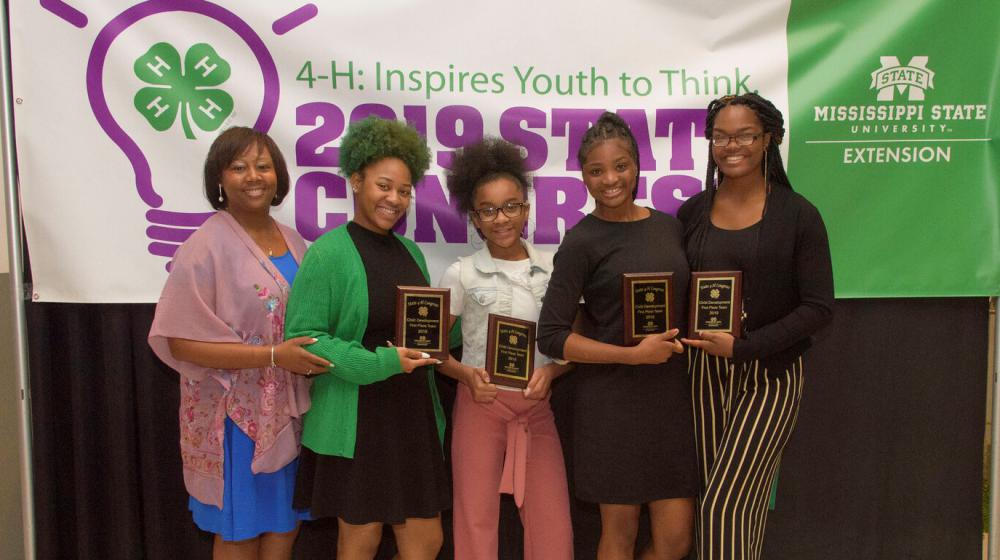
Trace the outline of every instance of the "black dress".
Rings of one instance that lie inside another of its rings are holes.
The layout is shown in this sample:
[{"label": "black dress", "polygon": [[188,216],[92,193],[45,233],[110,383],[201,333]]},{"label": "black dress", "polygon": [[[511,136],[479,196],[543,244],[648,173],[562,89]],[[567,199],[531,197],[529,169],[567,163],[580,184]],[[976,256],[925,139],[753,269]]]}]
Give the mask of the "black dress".
[{"label": "black dress", "polygon": [[[578,364],[570,374],[576,378],[572,451],[575,493],[582,500],[599,503],[638,504],[660,499],[696,496],[698,488],[691,403],[684,356],[676,353],[666,364],[635,366],[615,364]],[[673,272],[675,316],[681,333],[686,332],[686,314],[689,273],[680,223],[674,218],[653,209],[649,218],[633,222],[608,222],[589,214],[568,232],[555,257],[555,264],[539,320],[539,346],[545,354],[560,357],[582,295],[583,336],[602,342],[622,346],[624,337],[622,274],[628,272]]]},{"label": "black dress", "polygon": [[[380,382],[359,386],[356,445],[354,459],[318,454],[303,445],[294,502],[297,508],[310,508],[313,517],[338,517],[351,524],[378,522],[394,524],[403,523],[406,518],[431,518],[450,506],[450,490],[426,370],[422,368],[409,374],[401,373]],[[381,235],[350,222],[347,229],[361,257],[367,275],[369,316],[362,344],[369,352],[393,339],[395,319],[395,286],[400,285],[427,286],[425,278],[405,246],[392,235]]]}]

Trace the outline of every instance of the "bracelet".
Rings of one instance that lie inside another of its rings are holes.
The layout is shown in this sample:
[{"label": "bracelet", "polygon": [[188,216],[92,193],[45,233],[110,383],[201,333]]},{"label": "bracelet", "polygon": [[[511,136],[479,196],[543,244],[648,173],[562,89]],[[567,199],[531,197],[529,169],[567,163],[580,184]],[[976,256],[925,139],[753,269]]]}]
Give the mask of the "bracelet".
[{"label": "bracelet", "polygon": [[273,344],[270,349],[270,366],[273,368],[277,367],[277,365],[275,361],[275,347]]}]

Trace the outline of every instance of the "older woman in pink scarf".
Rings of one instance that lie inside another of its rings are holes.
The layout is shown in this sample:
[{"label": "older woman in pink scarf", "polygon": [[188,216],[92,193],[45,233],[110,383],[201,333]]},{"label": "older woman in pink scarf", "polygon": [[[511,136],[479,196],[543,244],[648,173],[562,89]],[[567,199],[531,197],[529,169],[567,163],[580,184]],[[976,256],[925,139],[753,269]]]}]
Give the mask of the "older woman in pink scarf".
[{"label": "older woman in pink scarf", "polygon": [[185,484],[194,521],[201,529],[214,533],[214,559],[289,559],[300,520],[308,517],[308,512],[292,509],[302,415],[309,407],[308,375],[326,372],[333,365],[300,347],[315,341],[305,336],[283,342],[285,303],[306,246],[300,235],[269,217],[270,207],[280,204],[289,189],[289,176],[283,156],[271,138],[253,129],[237,126],[222,133],[211,146],[204,168],[206,197],[217,212],[178,249],[161,296],[149,337],[149,344],[164,362],[181,374],[180,439]]}]

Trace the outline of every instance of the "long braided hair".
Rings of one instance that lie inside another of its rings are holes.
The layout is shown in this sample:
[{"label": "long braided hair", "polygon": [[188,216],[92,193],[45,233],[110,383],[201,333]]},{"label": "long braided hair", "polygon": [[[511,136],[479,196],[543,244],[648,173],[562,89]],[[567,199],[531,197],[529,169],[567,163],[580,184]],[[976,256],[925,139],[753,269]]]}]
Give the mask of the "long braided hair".
[{"label": "long braided hair", "polygon": [[[765,176],[766,185],[772,188],[785,188],[793,190],[786,173],[778,147],[782,141],[785,133],[783,116],[772,102],[755,93],[747,93],[737,96],[724,96],[709,103],[704,136],[710,141],[713,135],[715,119],[721,110],[732,105],[744,105],[754,112],[760,121],[765,133],[770,133],[770,141],[766,148],[762,172]],[[702,206],[700,219],[690,220],[685,232],[685,239],[689,240],[688,248],[694,246],[693,255],[689,252],[692,270],[702,270],[704,248],[709,234],[710,213],[715,194],[725,175],[717,168],[710,144],[705,188],[708,199]],[[759,258],[759,245],[761,232],[764,228],[764,219],[754,231],[752,258],[748,268],[744,272],[744,294],[748,295],[753,293],[756,286],[754,269]],[[744,306],[744,328],[748,330],[752,325],[752,319]]]},{"label": "long braided hair", "polygon": [[596,123],[585,132],[577,156],[581,169],[592,148],[605,141],[617,138],[625,141],[636,166],[636,183],[632,195],[633,200],[637,198],[640,166],[637,142],[628,124],[616,113],[606,111],[601,115]]},{"label": "long braided hair", "polygon": [[[753,111],[761,122],[764,133],[771,133],[770,142],[765,148],[765,163],[762,167],[762,172],[766,169],[766,182],[773,187],[778,186],[792,188],[786,173],[778,146],[782,143],[785,132],[783,116],[772,102],[755,93],[747,93],[737,96],[725,96],[712,101],[709,105],[706,119],[705,138],[711,140],[714,132],[714,122],[720,111],[726,107],[734,105],[743,105]],[[709,151],[705,189],[715,191],[725,176],[717,167],[710,147]]]}]

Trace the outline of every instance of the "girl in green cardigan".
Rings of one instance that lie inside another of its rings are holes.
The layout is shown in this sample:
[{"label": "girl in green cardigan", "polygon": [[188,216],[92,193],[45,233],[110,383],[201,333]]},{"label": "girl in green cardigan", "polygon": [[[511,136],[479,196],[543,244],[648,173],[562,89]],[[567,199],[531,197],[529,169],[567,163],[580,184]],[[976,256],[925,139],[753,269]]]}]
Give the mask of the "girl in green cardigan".
[{"label": "girl in green cardigan", "polygon": [[351,125],[340,146],[340,164],[355,196],[354,220],[323,235],[308,249],[294,284],[286,317],[286,337],[309,336],[318,340],[306,349],[337,365],[315,379],[311,391],[312,405],[304,420],[301,458],[294,503],[310,509],[313,517],[338,517],[337,559],[373,558],[379,547],[384,524],[391,524],[401,557],[435,559],[442,542],[440,512],[451,503],[441,444],[445,423],[430,366],[438,362],[417,351],[393,346],[396,285],[429,285],[424,257],[415,244],[391,231],[409,208],[414,185],[428,168],[430,154],[424,139],[403,123],[372,118]]}]

